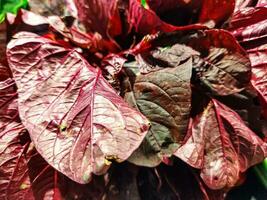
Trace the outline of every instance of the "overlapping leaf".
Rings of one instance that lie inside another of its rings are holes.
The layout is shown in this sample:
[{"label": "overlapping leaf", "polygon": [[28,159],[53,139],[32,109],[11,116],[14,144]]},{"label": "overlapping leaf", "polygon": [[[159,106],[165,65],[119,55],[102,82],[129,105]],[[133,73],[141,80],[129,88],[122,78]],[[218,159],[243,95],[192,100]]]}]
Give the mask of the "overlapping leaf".
[{"label": "overlapping leaf", "polygon": [[22,200],[27,199],[31,200],[33,197],[30,187],[30,182],[27,169],[27,161],[24,155],[27,145],[20,142],[20,136],[26,131],[21,123],[18,115],[17,98],[14,81],[10,79],[6,79],[5,81],[0,82],[0,178],[0,199],[15,199]]},{"label": "overlapping leaf", "polygon": [[122,26],[118,8],[118,0],[110,0],[112,1],[104,0],[75,0],[75,3],[78,10],[78,16],[80,20],[84,23],[88,31],[97,32],[102,35],[102,37],[106,38],[113,37],[122,33]]},{"label": "overlapping leaf", "polygon": [[31,149],[31,150],[27,152],[25,156],[28,158],[27,169],[29,171],[29,175],[31,182],[31,186],[35,200],[52,200],[71,199],[75,199],[79,200],[86,199],[98,200],[102,195],[105,188],[104,178],[100,176],[101,177],[94,177],[91,183],[83,185],[77,183],[71,180],[58,172],[53,168],[37,153],[35,149]]},{"label": "overlapping leaf", "polygon": [[147,2],[150,8],[156,12],[163,20],[173,24],[183,24],[195,23],[197,22],[211,26],[212,28],[216,25],[220,25],[226,21],[230,17],[234,10],[235,4],[235,0],[222,1],[208,0],[163,0],[148,0]]},{"label": "overlapping leaf", "polygon": [[140,144],[148,129],[148,122],[145,117],[129,107],[116,93],[102,77],[100,69],[94,68],[74,50],[66,49],[60,46],[55,42],[27,32],[21,32],[9,43],[7,52],[8,60],[18,87],[19,101],[19,110],[23,123],[29,132],[38,152],[43,156],[48,163],[58,170],[72,179],[80,183],[86,183],[90,180],[92,173],[97,174],[102,174],[108,169],[111,160],[122,161],[128,158],[131,154]]},{"label": "overlapping leaf", "polygon": [[227,31],[216,29],[211,30],[201,31],[192,31],[192,33],[188,33],[188,31],[181,31],[170,34],[162,34],[159,36],[152,36],[152,39],[147,41],[143,41],[134,48],[133,54],[137,55],[137,61],[139,62],[140,72],[145,73],[169,66],[173,67],[189,57],[193,57],[193,66],[194,70],[193,75],[193,80],[194,84],[199,85],[206,91],[221,95],[228,95],[242,91],[250,82],[251,72],[250,62],[245,52],[236,41],[234,37]]},{"label": "overlapping leaf", "polygon": [[224,22],[228,19],[229,19],[233,12],[235,7],[235,0],[220,1],[212,0],[203,0],[201,11],[200,10],[199,22],[206,23],[212,21],[213,21],[214,25],[218,24],[222,24]]},{"label": "overlapping leaf", "polygon": [[100,36],[95,34],[89,33],[87,34],[81,31],[75,26],[67,27],[63,20],[58,16],[53,16],[45,17],[26,10],[21,9],[16,17],[14,16],[9,29],[11,29],[13,34],[22,31],[26,31],[35,33],[40,35],[44,35],[51,38],[51,39],[56,40],[62,44],[69,47],[76,46],[87,49],[91,52],[102,51],[106,52],[107,51],[115,52],[118,50],[118,46],[111,41],[105,40]]},{"label": "overlapping leaf", "polygon": [[249,7],[239,10],[241,11],[236,12],[232,19],[231,24],[230,30],[237,39],[246,49],[250,59],[252,66],[252,77],[251,82],[254,87],[258,92],[261,99],[264,111],[264,114],[267,118],[267,58],[267,48],[266,44],[267,40],[267,21],[266,17],[267,13],[267,4],[259,4],[259,7]]},{"label": "overlapping leaf", "polygon": [[172,68],[169,67],[158,71],[151,72],[147,74],[137,76],[132,89],[128,88],[125,96],[125,100],[130,103],[151,121],[151,127],[147,135],[145,140],[139,149],[130,157],[130,161],[138,165],[151,166],[157,165],[166,157],[170,157],[175,150],[177,149],[185,134],[189,118],[191,99],[191,93],[190,82],[192,70],[192,58],[187,60],[187,61]]},{"label": "overlapping leaf", "polygon": [[204,85],[206,87],[214,93],[221,95],[227,95],[232,94],[238,92],[242,90],[249,84],[251,73],[251,69],[249,60],[246,55],[243,49],[240,47],[231,34],[223,30],[207,30],[195,38],[191,39],[188,44],[192,47],[197,50],[201,53],[201,57],[195,57],[194,62],[194,67],[196,71],[196,76]]},{"label": "overlapping leaf", "polygon": [[201,54],[200,53],[187,46],[178,44],[176,44],[170,47],[160,47],[153,49],[150,51],[146,51],[137,55],[136,58],[140,72],[140,73],[145,74],[153,71],[157,71],[161,69],[163,69],[167,67],[176,67],[180,65],[188,60],[194,56],[198,56]]},{"label": "overlapping leaf", "polygon": [[149,9],[145,9],[137,0],[129,0],[129,17],[128,21],[133,27],[137,33],[140,33],[144,35],[147,34],[151,34],[155,33],[159,31],[165,32],[169,32],[177,30],[188,30],[201,29],[205,28],[205,26],[192,24],[194,25],[180,26],[175,26],[167,23],[163,21],[158,17],[154,11]]},{"label": "overlapping leaf", "polygon": [[236,113],[229,108],[215,100],[212,100],[204,111],[204,112],[198,115],[192,122],[184,144],[181,148],[179,148],[175,155],[179,157],[192,166],[201,169],[201,177],[208,186],[213,189],[219,189],[227,187],[231,187],[235,185],[239,177],[239,173],[244,171],[251,166],[263,160],[267,153],[267,144],[263,142],[260,138],[247,127]]}]

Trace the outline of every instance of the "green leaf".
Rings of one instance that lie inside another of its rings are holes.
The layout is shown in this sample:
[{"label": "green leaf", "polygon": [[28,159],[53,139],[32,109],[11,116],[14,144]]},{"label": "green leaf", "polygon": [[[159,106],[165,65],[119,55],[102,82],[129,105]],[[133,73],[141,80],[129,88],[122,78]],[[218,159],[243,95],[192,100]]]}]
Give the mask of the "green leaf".
[{"label": "green leaf", "polygon": [[0,22],[1,24],[4,20],[6,15],[6,13],[11,13],[16,14],[18,10],[18,9],[23,8],[27,8],[28,3],[27,0],[0,0]]},{"label": "green leaf", "polygon": [[148,7],[146,0],[141,0],[141,5],[145,8],[147,9]]},{"label": "green leaf", "polygon": [[127,88],[124,98],[128,103],[137,109],[151,121],[151,127],[140,147],[132,154],[128,161],[137,165],[149,167],[153,167],[157,165],[166,158],[171,157],[174,152],[176,152],[179,147],[181,142],[184,138],[186,132],[189,119],[191,100],[191,89],[190,81],[192,73],[192,58],[190,58],[185,62],[175,67],[168,67],[157,71],[153,71],[149,73],[137,75],[131,88]]}]

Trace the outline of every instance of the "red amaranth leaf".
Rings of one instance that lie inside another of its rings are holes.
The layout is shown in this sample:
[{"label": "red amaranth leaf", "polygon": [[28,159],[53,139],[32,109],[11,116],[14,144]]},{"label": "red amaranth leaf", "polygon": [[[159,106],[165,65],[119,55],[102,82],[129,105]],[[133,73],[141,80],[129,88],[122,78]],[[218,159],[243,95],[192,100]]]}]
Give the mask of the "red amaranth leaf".
[{"label": "red amaranth leaf", "polygon": [[260,99],[262,103],[263,113],[266,119],[267,117],[267,45],[263,45],[263,46],[253,49],[251,49],[247,51],[249,55],[252,65],[252,77],[251,82],[254,87],[257,91],[259,95]]},{"label": "red amaranth leaf", "polygon": [[235,6],[235,0],[219,0],[221,1],[215,0],[203,0],[201,11],[200,10],[199,22],[204,23],[206,23],[212,21],[216,24],[220,24],[227,20],[232,14],[234,10]]},{"label": "red amaranth leaf", "polygon": [[[67,27],[61,18],[57,16],[44,17],[29,11],[21,9],[18,13],[16,17],[12,20],[11,25],[13,34],[22,31],[32,32],[37,34],[42,35],[57,41],[64,45],[68,47],[79,47],[87,49],[91,52],[95,53],[97,51],[102,51],[107,52],[105,51],[118,52],[118,45],[112,41],[103,39],[99,34],[86,33],[82,32],[75,26]],[[64,40],[61,39],[64,38]]]},{"label": "red amaranth leaf", "polygon": [[24,155],[25,149],[27,145],[20,142],[19,136],[26,131],[23,125],[21,124],[18,113],[17,100],[17,95],[15,89],[15,85],[14,81],[10,79],[6,79],[5,81],[0,82],[0,148],[0,178],[1,176],[0,185],[0,199],[16,199],[20,200],[33,199],[30,187],[30,181],[28,176],[27,167],[27,161]]},{"label": "red amaranth leaf", "polygon": [[149,9],[145,9],[138,1],[139,0],[129,0],[129,17],[128,22],[132,25],[136,32],[144,35],[149,34],[153,34],[159,31],[166,32],[171,32],[177,30],[186,30],[201,29],[206,28],[205,26],[197,24],[190,25],[184,26],[175,26],[167,23],[163,21],[158,17],[154,11]]},{"label": "red amaranth leaf", "polygon": [[111,76],[114,76],[118,74],[121,70],[123,66],[126,61],[126,59],[121,56],[117,54],[114,54],[110,53],[104,58],[103,59],[101,64],[103,69],[108,72]]},{"label": "red amaranth leaf", "polygon": [[250,59],[252,67],[252,77],[251,82],[253,86],[257,91],[261,100],[263,109],[263,114],[267,119],[267,44],[267,18],[266,20],[267,12],[267,4],[262,4],[257,5],[260,7],[248,7],[240,10],[235,13],[231,22],[229,30],[230,30],[240,43],[246,49]]},{"label": "red amaranth leaf", "polygon": [[1,55],[0,59],[0,63],[2,61],[5,56],[2,56],[5,54],[6,48],[6,35],[7,37],[6,30],[6,23],[4,22],[3,21],[0,25],[0,57]]},{"label": "red amaranth leaf", "polygon": [[177,25],[186,25],[196,23],[202,3],[203,0],[146,0],[147,4],[148,6],[149,4],[149,9],[153,10],[160,18],[162,20],[170,24]]},{"label": "red amaranth leaf", "polygon": [[121,19],[120,19],[118,7],[118,0],[76,0],[73,2],[75,2],[78,12],[78,16],[80,20],[84,23],[86,27],[88,32],[97,32],[102,35],[105,39],[119,35],[122,31]]},{"label": "red amaranth leaf", "polygon": [[206,87],[213,92],[222,95],[227,95],[235,93],[240,91],[244,89],[249,83],[251,75],[251,68],[249,59],[245,52],[242,48],[236,41],[234,37],[228,32],[224,30],[216,29],[211,30],[207,30],[199,33],[196,37],[194,36],[189,40],[188,45],[197,50],[201,53],[200,57],[195,57],[194,66],[196,70],[197,76]]},{"label": "red amaranth leaf", "polygon": [[35,149],[31,149],[26,154],[28,161],[27,167],[28,167],[29,174],[31,181],[31,186],[34,196],[35,200],[52,200],[75,199],[79,200],[86,199],[99,199],[103,192],[105,188],[103,177],[94,177],[91,183],[89,184],[82,185],[75,182],[58,172],[52,167],[42,158],[40,154],[37,153]]},{"label": "red amaranth leaf", "polygon": [[129,107],[116,93],[102,76],[100,69],[94,68],[80,55],[74,50],[67,49],[60,46],[55,42],[31,33],[21,32],[15,36],[13,40],[9,43],[7,53],[9,63],[13,73],[14,78],[17,84],[19,97],[19,110],[23,123],[29,132],[38,152],[44,157],[46,161],[56,169],[79,183],[85,183],[89,182],[92,174],[103,174],[109,167],[110,161],[115,160],[120,162],[128,158],[132,153],[140,144],[144,137],[149,127],[148,122],[145,117]]},{"label": "red amaranth leaf", "polygon": [[238,11],[234,14],[230,23],[229,31],[234,35],[241,45],[247,49],[250,48],[256,47],[266,43],[267,33],[267,22],[266,16],[267,14],[267,3],[265,6],[257,7],[249,7],[242,9]]},{"label": "red amaranth leaf", "polygon": [[235,6],[234,13],[238,11],[239,10],[252,5],[253,4],[253,0],[236,0],[235,2]]},{"label": "red amaranth leaf", "polygon": [[240,172],[243,172],[251,166],[260,162],[267,156],[267,144],[263,142],[260,138],[247,127],[239,116],[231,109],[215,100],[212,100],[203,112],[194,118],[192,122],[184,143],[181,148],[179,148],[175,155],[194,167],[201,169],[201,177],[210,189],[220,189],[234,186],[238,180]]}]

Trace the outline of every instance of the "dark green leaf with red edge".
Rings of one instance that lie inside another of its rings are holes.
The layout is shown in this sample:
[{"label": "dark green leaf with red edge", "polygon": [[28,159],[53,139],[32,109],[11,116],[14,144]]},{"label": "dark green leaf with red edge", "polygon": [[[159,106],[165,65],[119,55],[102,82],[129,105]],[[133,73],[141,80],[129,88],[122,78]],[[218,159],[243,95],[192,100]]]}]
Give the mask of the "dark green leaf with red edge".
[{"label": "dark green leaf with red edge", "polygon": [[242,90],[248,85],[250,80],[251,72],[250,62],[246,54],[242,48],[238,44],[233,36],[229,32],[222,30],[207,30],[194,36],[189,40],[188,45],[197,50],[201,53],[200,57],[195,57],[194,62],[194,66],[196,75],[196,79],[200,80],[204,87],[216,94],[223,95],[227,95],[231,94],[236,93]]},{"label": "dark green leaf with red edge", "polygon": [[186,131],[189,118],[191,103],[191,92],[190,83],[192,68],[192,58],[185,62],[172,68],[169,67],[161,70],[142,75],[137,76],[133,85],[128,83],[128,89],[126,86],[126,92],[124,96],[124,99],[146,116],[151,121],[151,127],[143,143],[133,154],[130,158],[129,161],[142,166],[156,166],[167,157],[170,157],[176,150],[179,146],[179,143],[182,141]]},{"label": "dark green leaf with red edge", "polygon": [[86,183],[90,181],[92,174],[104,174],[113,160],[120,162],[128,158],[132,153],[140,144],[149,128],[147,119],[142,115],[128,106],[116,93],[102,76],[100,69],[94,68],[80,55],[74,50],[64,48],[55,42],[31,33],[22,32],[14,36],[13,40],[9,43],[7,53],[10,66],[18,88],[19,100],[19,111],[23,122],[28,131],[37,150],[45,159],[52,166],[70,178],[80,183]]},{"label": "dark green leaf with red edge", "polygon": [[239,178],[239,174],[245,171],[251,166],[260,162],[267,156],[267,144],[263,142],[260,138],[247,127],[239,116],[233,111],[231,109],[215,100],[212,100],[203,112],[194,118],[189,129],[184,143],[178,150],[175,155],[194,167],[201,169],[201,177],[210,189],[219,189],[231,187],[235,185]]},{"label": "dark green leaf with red edge", "polygon": [[232,33],[237,39],[243,47],[247,50],[252,66],[252,77],[251,82],[253,86],[257,91],[261,100],[263,109],[263,114],[267,119],[267,44],[267,21],[266,17],[267,13],[267,4],[260,4],[260,7],[248,7],[236,12],[233,17],[229,29]]}]

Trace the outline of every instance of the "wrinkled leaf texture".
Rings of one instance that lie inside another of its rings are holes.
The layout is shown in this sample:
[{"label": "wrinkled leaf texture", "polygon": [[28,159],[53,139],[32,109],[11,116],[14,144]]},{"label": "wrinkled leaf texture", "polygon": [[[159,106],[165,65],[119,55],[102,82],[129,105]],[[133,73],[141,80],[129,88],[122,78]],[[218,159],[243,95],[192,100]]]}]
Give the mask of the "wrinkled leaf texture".
[{"label": "wrinkled leaf texture", "polygon": [[24,154],[25,150],[27,149],[27,145],[20,142],[20,135],[24,134],[26,130],[20,121],[18,113],[16,88],[14,81],[9,78],[4,81],[0,82],[0,148],[0,199],[14,199],[23,200],[27,198],[29,200],[33,199],[32,192],[30,188],[30,182],[27,169],[27,160]]},{"label": "wrinkled leaf texture", "polygon": [[170,67],[146,74],[137,76],[132,88],[129,88],[125,95],[125,100],[142,113],[151,121],[151,127],[141,146],[133,154],[130,158],[129,161],[141,166],[157,166],[164,158],[169,157],[176,151],[186,132],[191,105],[191,93],[190,82],[192,70],[192,58],[189,58],[187,61],[172,68]]},{"label": "wrinkled leaf texture", "polygon": [[30,150],[32,151],[27,152],[26,156],[28,157],[28,163],[27,165],[31,182],[31,186],[34,196],[35,200],[52,200],[71,199],[75,199],[79,200],[86,199],[90,199],[95,200],[100,199],[101,194],[102,195],[105,188],[104,181],[102,176],[94,177],[89,184],[82,185],[75,182],[58,172],[53,168],[37,153],[35,149]]},{"label": "wrinkled leaf texture", "polygon": [[92,174],[104,174],[109,167],[111,160],[122,161],[128,158],[132,153],[140,144],[144,137],[149,127],[148,122],[145,117],[129,107],[116,93],[102,76],[100,69],[93,67],[73,49],[66,49],[55,42],[31,33],[26,32],[22,32],[14,36],[13,40],[9,43],[7,53],[9,63],[18,88],[19,100],[19,110],[22,121],[28,131],[33,142],[37,150],[45,159],[50,165],[73,180],[82,183],[86,183],[90,181]]},{"label": "wrinkled leaf texture", "polygon": [[214,93],[221,95],[227,95],[239,92],[245,88],[249,83],[251,75],[251,71],[250,62],[245,52],[236,41],[234,37],[228,32],[223,30],[217,29],[208,30],[201,32],[194,38],[190,39],[188,45],[194,49],[200,52],[201,56],[195,56],[194,63],[194,67],[196,71],[197,77],[204,85],[206,87]]},{"label": "wrinkled leaf texture", "polygon": [[251,82],[254,87],[257,91],[259,95],[262,102],[264,115],[267,119],[267,44],[267,18],[266,20],[267,12],[267,6],[266,2],[264,3],[260,3],[255,7],[247,7],[240,10],[235,13],[230,24],[230,30],[240,43],[247,51],[252,65],[252,77]]},{"label": "wrinkled leaf texture", "polygon": [[262,141],[256,134],[247,127],[239,116],[231,109],[215,100],[212,100],[201,114],[198,115],[191,121],[189,130],[183,145],[178,150],[175,155],[194,167],[201,169],[201,176],[207,186],[212,189],[216,189],[229,188],[234,186],[238,180],[240,173],[246,171],[249,167],[262,161],[267,156],[267,144]]},{"label": "wrinkled leaf texture", "polygon": [[30,141],[27,135],[26,130],[23,125],[22,125],[18,116],[17,97],[16,93],[13,93],[15,88],[14,81],[8,78],[5,82],[1,82],[0,86],[1,107],[0,112],[1,116],[0,125],[0,173],[1,177],[0,184],[0,198],[10,200],[18,199],[19,200],[57,200],[66,198],[75,199],[97,199],[103,193],[104,187],[104,182],[99,178],[94,178],[92,182],[88,185],[81,185],[69,179],[56,171],[33,149],[33,145],[28,145]]},{"label": "wrinkled leaf texture", "polygon": [[78,16],[80,20],[84,23],[86,27],[88,32],[97,32],[103,36],[105,38],[109,38],[121,34],[122,30],[122,26],[118,8],[118,0],[76,0],[74,1],[78,10]]},{"label": "wrinkled leaf texture", "polygon": [[175,32],[170,34],[155,34],[142,41],[129,52],[136,55],[136,59],[139,63],[140,73],[146,73],[170,66],[174,67],[188,57],[193,56],[193,75],[192,79],[194,84],[201,87],[206,91],[210,92],[217,95],[228,95],[242,91],[250,82],[251,70],[250,61],[246,53],[229,32],[221,29],[211,29],[213,30],[193,31],[189,34],[188,31]]}]

